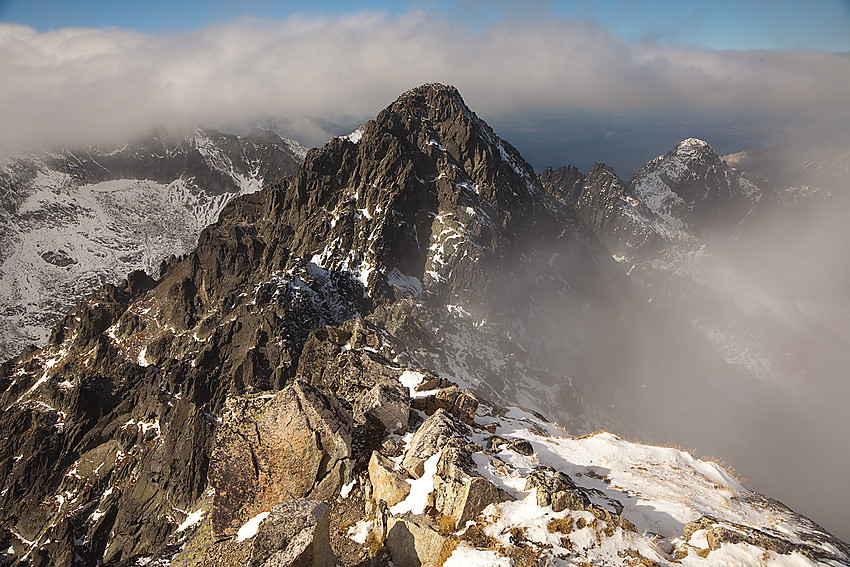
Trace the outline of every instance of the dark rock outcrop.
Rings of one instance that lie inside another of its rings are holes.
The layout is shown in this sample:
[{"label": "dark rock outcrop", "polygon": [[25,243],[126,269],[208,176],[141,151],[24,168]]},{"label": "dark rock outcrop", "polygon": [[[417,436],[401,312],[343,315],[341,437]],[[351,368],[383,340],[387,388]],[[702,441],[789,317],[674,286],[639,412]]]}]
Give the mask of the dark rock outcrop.
[{"label": "dark rock outcrop", "polygon": [[694,533],[701,530],[705,530],[705,536],[710,550],[718,550],[724,543],[733,544],[746,543],[779,554],[788,554],[795,552],[815,558],[822,557],[822,553],[812,547],[793,543],[777,535],[772,535],[760,529],[724,520],[711,516],[703,516],[697,520],[687,523],[684,529],[684,537],[688,541]]}]

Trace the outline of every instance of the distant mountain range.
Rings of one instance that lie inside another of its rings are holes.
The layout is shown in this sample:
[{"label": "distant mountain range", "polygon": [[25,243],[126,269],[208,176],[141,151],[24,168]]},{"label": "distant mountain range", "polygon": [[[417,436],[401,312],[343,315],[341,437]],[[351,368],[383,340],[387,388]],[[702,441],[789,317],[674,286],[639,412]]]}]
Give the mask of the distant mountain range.
[{"label": "distant mountain range", "polygon": [[258,130],[243,138],[200,129],[185,135],[164,132],[118,147],[49,151],[7,156],[0,163],[0,274],[0,357],[9,358],[29,344],[44,344],[52,327],[72,305],[105,283],[118,281],[131,271],[141,269],[155,276],[162,261],[173,255],[182,255],[193,248],[201,229],[215,221],[226,203],[233,197],[259,190],[264,183],[295,172],[307,149],[271,133]]}]

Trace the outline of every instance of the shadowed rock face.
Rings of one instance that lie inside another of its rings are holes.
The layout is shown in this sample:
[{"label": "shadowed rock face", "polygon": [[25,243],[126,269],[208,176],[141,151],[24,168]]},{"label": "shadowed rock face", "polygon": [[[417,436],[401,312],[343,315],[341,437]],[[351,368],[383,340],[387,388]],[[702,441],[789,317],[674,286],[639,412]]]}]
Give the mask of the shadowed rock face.
[{"label": "shadowed rock face", "polygon": [[330,546],[329,525],[329,512],[327,504],[317,500],[295,499],[274,505],[265,519],[252,543],[250,562],[251,567],[332,567],[337,564],[337,560]]},{"label": "shadowed rock face", "polygon": [[645,204],[634,197],[631,190],[622,182],[611,167],[598,162],[585,177],[574,168],[563,167],[554,172],[550,168],[541,175],[541,181],[546,189],[562,202],[575,210],[576,215],[602,242],[613,254],[621,254],[635,250],[650,251],[659,247],[664,239],[664,232],[661,226],[662,221]]},{"label": "shadowed rock face", "polygon": [[[296,175],[228,203],[218,222],[202,231],[195,251],[166,263],[159,281],[135,274],[117,286],[105,286],[64,317],[43,349],[29,350],[3,365],[0,377],[0,540],[26,552],[33,564],[127,564],[140,557],[174,557],[175,565],[196,563],[184,538],[193,512],[207,514],[191,540],[209,564],[251,556],[253,544],[223,539],[281,500],[319,499],[361,521],[367,505],[383,513],[377,546],[398,547],[398,565],[428,564],[443,559],[457,542],[438,531],[433,518],[390,518],[387,507],[366,497],[370,461],[375,450],[397,459],[413,478],[423,476],[425,460],[451,444],[437,470],[442,490],[426,504],[455,528],[504,495],[478,473],[473,456],[484,450],[469,439],[480,402],[533,406],[577,427],[593,429],[633,400],[670,384],[634,384],[621,380],[629,372],[609,355],[631,336],[678,337],[676,363],[711,354],[687,326],[650,314],[589,228],[542,185],[516,151],[467,108],[454,87],[427,85],[407,92],[364,127],[357,141],[343,137],[309,153]],[[614,173],[602,166],[566,193],[600,206],[629,197]],[[551,486],[549,501],[577,501],[610,523],[615,521],[560,484]],[[383,460],[381,468],[399,499],[409,479]],[[434,390],[409,400],[410,372]],[[390,431],[418,428],[407,451]],[[336,497],[342,489],[360,494],[362,509]],[[687,404],[664,416],[671,421],[695,415]],[[531,445],[513,442],[518,451],[534,454]],[[424,424],[412,405],[432,414]],[[265,565],[277,551],[253,558]],[[643,423],[660,421],[655,410]]]}]

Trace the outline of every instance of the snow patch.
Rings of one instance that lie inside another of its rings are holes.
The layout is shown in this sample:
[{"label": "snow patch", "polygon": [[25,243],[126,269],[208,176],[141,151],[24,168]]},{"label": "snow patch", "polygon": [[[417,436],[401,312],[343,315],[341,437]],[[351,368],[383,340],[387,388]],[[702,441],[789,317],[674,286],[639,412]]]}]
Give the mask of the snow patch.
[{"label": "snow patch", "polygon": [[255,536],[261,524],[269,514],[269,512],[263,512],[258,514],[247,521],[244,525],[240,527],[237,533],[237,542],[242,542]]},{"label": "snow patch", "polygon": [[364,132],[364,126],[360,126],[348,135],[344,136],[340,136],[340,139],[346,139],[356,144],[360,141]]},{"label": "snow patch", "polygon": [[348,483],[342,486],[340,492],[340,497],[344,499],[348,497],[356,484],[357,480],[355,479]]},{"label": "snow patch", "polygon": [[145,367],[149,366],[150,364],[146,358],[146,354],[147,346],[144,346],[140,351],[137,358],[137,362],[140,366]]},{"label": "snow patch", "polygon": [[399,377],[399,381],[401,385],[408,388],[410,393],[410,397],[413,398],[417,396],[416,387],[424,381],[425,375],[421,373],[409,370],[405,370]]},{"label": "snow patch", "polygon": [[513,561],[509,558],[500,555],[496,552],[492,550],[479,550],[471,548],[464,544],[461,544],[455,549],[450,557],[444,562],[444,567],[513,567]]},{"label": "snow patch", "polygon": [[399,289],[403,292],[414,297],[419,297],[422,293],[422,284],[420,280],[413,276],[409,276],[402,273],[397,268],[393,268],[387,275],[387,280],[388,284]]},{"label": "snow patch", "polygon": [[390,512],[395,515],[407,513],[418,514],[423,514],[427,503],[428,495],[434,490],[433,481],[433,476],[437,471],[437,465],[442,454],[442,449],[427,459],[424,464],[424,473],[419,479],[409,480],[406,481],[412,486],[410,492],[404,500],[389,508]]},{"label": "snow patch", "polygon": [[205,513],[205,511],[201,509],[191,513],[186,517],[184,521],[180,524],[176,530],[178,533],[182,532],[201,521]]},{"label": "snow patch", "polygon": [[349,538],[359,544],[365,544],[367,538],[372,529],[374,524],[373,520],[368,521],[360,520],[360,521],[348,528],[348,534]]}]

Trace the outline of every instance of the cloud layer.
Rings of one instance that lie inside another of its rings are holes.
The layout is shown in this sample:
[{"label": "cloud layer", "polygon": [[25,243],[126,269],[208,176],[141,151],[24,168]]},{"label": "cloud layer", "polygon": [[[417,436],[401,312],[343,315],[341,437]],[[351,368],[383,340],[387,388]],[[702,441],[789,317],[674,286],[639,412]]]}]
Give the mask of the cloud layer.
[{"label": "cloud layer", "polygon": [[420,13],[397,16],[363,13],[331,18],[291,18],[268,22],[240,20],[189,33],[155,36],[119,29],[64,29],[40,33],[28,27],[0,24],[0,122],[0,145],[7,148],[123,137],[155,125],[221,125],[284,117],[295,136],[315,145],[328,133],[316,128],[314,119],[347,125],[370,118],[407,88],[433,81],[455,84],[479,115],[490,121],[543,116],[565,116],[575,112],[622,113],[694,112],[704,114],[755,113],[779,136],[789,127],[829,138],[850,132],[850,108],[847,104],[847,79],[850,75],[850,55],[807,51],[718,51],[623,42],[589,21],[551,20],[547,22],[498,23],[477,31]]}]

